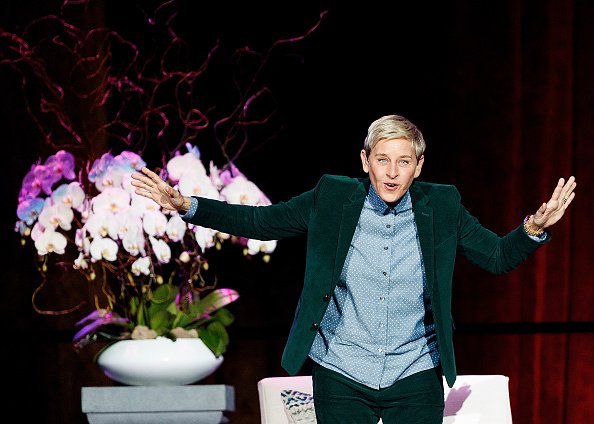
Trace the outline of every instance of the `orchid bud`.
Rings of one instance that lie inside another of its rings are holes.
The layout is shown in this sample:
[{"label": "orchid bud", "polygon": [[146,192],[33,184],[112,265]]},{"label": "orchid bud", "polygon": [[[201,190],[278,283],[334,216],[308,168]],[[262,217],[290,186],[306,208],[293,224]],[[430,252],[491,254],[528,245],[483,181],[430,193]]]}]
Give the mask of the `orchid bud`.
[{"label": "orchid bud", "polygon": [[271,258],[269,254],[264,254],[266,255],[263,255],[262,259],[265,263],[269,263],[269,262]]},{"label": "orchid bud", "polygon": [[164,281],[162,276],[157,274],[156,279],[157,284],[163,284]]},{"label": "orchid bud", "polygon": [[183,251],[180,255],[179,257],[180,261],[184,263],[188,263],[189,262],[191,258],[188,252],[187,251]]},{"label": "orchid bud", "polygon": [[202,267],[206,272],[209,268],[209,266],[208,262],[204,262],[202,265]]}]

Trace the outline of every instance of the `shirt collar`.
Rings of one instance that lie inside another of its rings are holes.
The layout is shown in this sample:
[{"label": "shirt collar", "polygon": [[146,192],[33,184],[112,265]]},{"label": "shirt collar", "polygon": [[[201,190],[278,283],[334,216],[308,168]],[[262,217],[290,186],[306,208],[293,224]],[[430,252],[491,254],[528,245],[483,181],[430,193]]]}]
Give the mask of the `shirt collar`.
[{"label": "shirt collar", "polygon": [[408,189],[405,194],[398,202],[394,207],[388,206],[384,200],[379,196],[372,185],[370,185],[369,191],[366,199],[372,209],[378,213],[383,214],[393,213],[397,214],[412,209],[412,203],[410,194]]}]

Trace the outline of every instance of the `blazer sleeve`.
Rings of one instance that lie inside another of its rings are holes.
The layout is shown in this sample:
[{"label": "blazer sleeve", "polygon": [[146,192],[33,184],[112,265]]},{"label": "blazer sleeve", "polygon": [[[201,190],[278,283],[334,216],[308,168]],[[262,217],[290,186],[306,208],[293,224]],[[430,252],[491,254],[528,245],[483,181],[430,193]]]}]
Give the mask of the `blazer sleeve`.
[{"label": "blazer sleeve", "polygon": [[198,198],[198,205],[197,212],[188,222],[193,224],[238,236],[259,240],[276,240],[306,234],[310,219],[315,209],[320,183],[315,188],[294,197],[287,201],[267,206],[254,206],[230,204],[221,201],[204,198]]},{"label": "blazer sleeve", "polygon": [[[543,241],[535,241],[524,232],[522,225],[520,225],[505,235],[501,237],[492,231],[482,226],[476,218],[470,214],[466,208],[460,202],[458,217],[458,251],[462,254],[471,262],[492,273],[499,274],[508,272],[516,268],[541,246],[550,241],[551,237],[548,233]],[[460,196],[456,189],[459,202]]]}]

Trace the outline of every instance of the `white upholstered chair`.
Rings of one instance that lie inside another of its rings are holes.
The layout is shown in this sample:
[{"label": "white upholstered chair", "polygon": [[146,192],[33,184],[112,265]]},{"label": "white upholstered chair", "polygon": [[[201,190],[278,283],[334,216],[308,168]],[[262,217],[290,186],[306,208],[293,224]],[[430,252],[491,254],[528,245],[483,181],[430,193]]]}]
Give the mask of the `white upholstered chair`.
[{"label": "white upholstered chair", "polygon": [[[508,386],[509,377],[500,375],[459,375],[454,386],[450,389],[444,381],[444,393],[445,397],[444,424],[511,424],[512,420]],[[261,417],[261,424],[290,424],[281,395],[282,390],[292,390],[312,395],[312,385],[311,376],[289,376],[287,377],[271,377],[262,379],[258,383],[258,387]]]}]

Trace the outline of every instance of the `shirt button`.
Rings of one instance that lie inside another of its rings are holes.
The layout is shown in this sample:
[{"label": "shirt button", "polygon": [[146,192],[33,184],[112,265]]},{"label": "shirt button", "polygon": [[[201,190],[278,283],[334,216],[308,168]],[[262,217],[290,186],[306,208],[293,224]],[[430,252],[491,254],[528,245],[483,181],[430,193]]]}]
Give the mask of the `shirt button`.
[{"label": "shirt button", "polygon": [[319,328],[319,324],[317,322],[313,322],[315,323],[312,323],[311,329],[313,330],[317,330]]},{"label": "shirt button", "polygon": [[378,352],[381,353],[383,352],[383,349],[382,348],[378,348]]},{"label": "shirt button", "polygon": [[386,273],[385,271],[381,273],[385,276],[387,275],[387,272]]},{"label": "shirt button", "polygon": [[386,228],[391,228],[391,226],[392,225],[388,224],[387,223]]},{"label": "shirt button", "polygon": [[383,328],[384,326],[383,322],[382,324],[381,322],[379,325],[380,328]]},{"label": "shirt button", "polygon": [[380,301],[384,301],[385,299],[385,297],[384,296],[380,296],[379,299]]},{"label": "shirt button", "polygon": [[388,250],[388,246],[386,246],[385,245],[384,250]]},{"label": "shirt button", "polygon": [[328,302],[330,300],[330,296],[327,292],[325,295],[324,293],[323,300],[324,302]]}]

